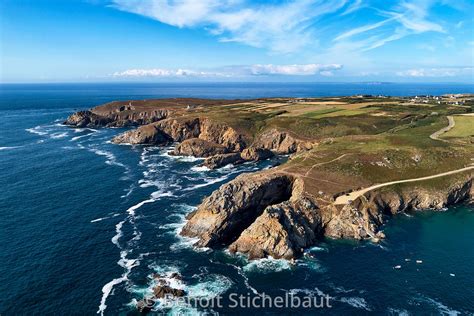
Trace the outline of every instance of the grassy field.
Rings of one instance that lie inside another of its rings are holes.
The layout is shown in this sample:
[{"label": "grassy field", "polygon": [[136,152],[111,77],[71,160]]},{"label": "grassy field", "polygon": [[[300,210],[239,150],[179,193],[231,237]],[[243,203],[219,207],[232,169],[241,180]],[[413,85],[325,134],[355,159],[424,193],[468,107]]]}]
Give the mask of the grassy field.
[{"label": "grassy field", "polygon": [[[382,98],[381,102],[370,100],[359,100],[355,102],[342,101],[335,104],[320,103],[312,106],[305,105],[306,113],[302,112],[302,105],[295,111],[288,110],[292,105],[277,107],[281,110],[286,110],[285,114],[273,116],[266,121],[264,129],[270,126],[291,131],[302,138],[316,140],[321,144],[310,151],[299,154],[281,168],[286,171],[304,177],[306,191],[314,196],[320,196],[322,191],[329,196],[338,192],[348,191],[378,183],[428,176],[461,168],[474,163],[474,146],[457,144],[434,140],[428,136],[447,125],[446,115],[455,115],[456,126],[451,132],[452,137],[467,137],[474,134],[474,116],[461,116],[456,114],[466,112],[465,108],[443,105],[424,105],[410,104]],[[429,186],[447,181],[445,178],[425,182]],[[404,188],[410,187],[410,184],[405,184]]]},{"label": "grassy field", "polygon": [[449,131],[442,135],[443,138],[464,138],[474,136],[474,115],[455,115],[457,116],[453,116],[455,122],[455,126]]},{"label": "grassy field", "polygon": [[[445,139],[464,139],[474,137],[474,116],[459,115],[468,113],[471,108],[444,104],[414,104],[398,98],[346,98],[290,99],[280,98],[210,104],[205,104],[186,115],[200,115],[231,126],[246,137],[249,144],[261,133],[271,128],[287,132],[296,138],[316,144],[312,150],[297,153],[286,163],[278,167],[279,170],[304,178],[306,192],[320,199],[321,203],[330,201],[334,195],[379,183],[421,177],[459,169],[474,163],[474,143],[464,142],[436,140],[430,138],[431,134],[447,126],[447,116],[454,116],[456,124],[454,128],[442,136]],[[425,182],[431,186],[445,184],[445,178]],[[405,190],[414,184],[399,185]]]}]

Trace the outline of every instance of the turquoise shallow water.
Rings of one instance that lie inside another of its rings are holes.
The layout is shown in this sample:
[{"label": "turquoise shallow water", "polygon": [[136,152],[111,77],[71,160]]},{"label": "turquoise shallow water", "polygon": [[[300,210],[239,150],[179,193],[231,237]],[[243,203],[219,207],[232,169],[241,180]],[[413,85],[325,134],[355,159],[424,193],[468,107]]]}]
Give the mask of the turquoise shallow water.
[{"label": "turquoise shallow water", "polygon": [[[460,205],[443,212],[428,211],[394,218],[386,226],[387,239],[381,244],[326,240],[309,251],[309,255],[292,265],[284,261],[264,260],[249,263],[243,258],[231,256],[221,251],[195,251],[188,241],[177,236],[185,215],[197,205],[203,197],[239,174],[271,166],[274,161],[209,172],[198,169],[199,160],[187,158],[174,158],[167,155],[168,148],[116,146],[108,142],[121,129],[86,129],[74,130],[61,126],[60,122],[76,108],[85,108],[115,99],[188,95],[234,97],[239,90],[243,97],[276,94],[279,86],[251,87],[247,90],[240,86],[125,86],[47,86],[1,86],[0,112],[3,119],[0,128],[0,246],[0,311],[1,315],[20,314],[94,314],[98,311],[107,314],[134,313],[131,304],[150,290],[152,273],[181,272],[184,287],[192,297],[226,296],[231,293],[265,293],[274,297],[290,293],[302,296],[328,294],[331,298],[332,308],[323,310],[313,309],[310,313],[348,314],[474,314],[474,206]],[[221,313],[275,314],[295,312],[281,309],[237,310],[226,307],[212,309]],[[321,91],[305,86],[294,88],[294,94],[318,95]],[[337,85],[323,87],[332,94],[344,94]],[[205,311],[187,308],[187,312],[194,313]],[[390,86],[390,91],[404,87]],[[428,89],[420,86],[411,89]]]}]

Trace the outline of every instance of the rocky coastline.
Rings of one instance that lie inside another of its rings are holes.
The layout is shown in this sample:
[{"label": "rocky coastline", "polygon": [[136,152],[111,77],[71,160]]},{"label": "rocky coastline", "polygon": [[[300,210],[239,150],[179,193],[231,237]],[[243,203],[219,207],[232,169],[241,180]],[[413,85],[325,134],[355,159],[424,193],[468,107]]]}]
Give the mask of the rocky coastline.
[{"label": "rocky coastline", "polygon": [[[301,164],[302,173],[291,171],[283,166],[250,174],[244,174],[225,184],[202,201],[196,210],[187,216],[187,222],[180,233],[184,236],[197,238],[196,247],[226,248],[231,251],[245,254],[251,259],[268,257],[290,259],[297,257],[324,237],[335,238],[370,239],[376,242],[384,237],[383,224],[395,214],[425,209],[440,210],[452,204],[473,200],[474,192],[472,171],[451,178],[449,185],[434,189],[421,182],[406,188],[402,186],[373,190],[344,205],[334,205],[335,198],[347,192],[339,189],[330,192],[314,191],[314,181],[307,175],[319,164],[313,164],[310,168]],[[301,137],[289,130],[271,126],[253,134],[242,132],[239,126],[219,121],[206,114],[207,108],[199,99],[182,101],[176,101],[171,106],[168,100],[155,106],[135,105],[131,102],[117,102],[72,114],[64,123],[72,127],[116,127],[139,126],[115,136],[112,141],[117,144],[148,145],[166,145],[177,143],[170,155],[191,156],[204,158],[203,166],[213,169],[227,165],[268,159],[276,155],[290,155],[290,160],[316,148],[322,140]],[[227,102],[217,102],[221,105]]]}]

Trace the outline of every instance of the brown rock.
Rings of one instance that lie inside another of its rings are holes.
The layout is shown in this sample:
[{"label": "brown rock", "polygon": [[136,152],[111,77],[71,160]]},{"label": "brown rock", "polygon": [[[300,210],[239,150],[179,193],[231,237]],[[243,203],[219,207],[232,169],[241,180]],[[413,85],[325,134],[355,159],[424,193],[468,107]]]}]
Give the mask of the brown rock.
[{"label": "brown rock", "polygon": [[291,199],[278,204],[268,206],[260,216],[246,229],[242,233],[236,241],[230,245],[229,250],[232,252],[239,252],[248,254],[249,258],[253,259],[271,256],[274,258],[282,258],[289,259],[300,254],[303,248],[313,245],[321,234],[321,223],[320,210],[310,199],[300,196],[301,192],[302,181],[297,179],[294,183]]},{"label": "brown rock", "polygon": [[202,139],[196,138],[192,138],[183,141],[178,145],[176,147],[170,154],[173,155],[178,155],[200,157],[206,157],[213,156],[219,154],[224,154],[228,151],[226,147]]},{"label": "brown rock", "polygon": [[[226,125],[217,123],[207,119],[180,117],[178,118],[169,118],[147,125],[140,127],[133,131],[129,131],[114,138],[114,142],[119,143],[133,143],[130,141],[136,141],[136,144],[156,144],[155,139],[161,140],[164,134],[170,140],[177,142],[181,142],[195,138],[225,147],[229,151],[239,151],[245,148],[245,142],[243,136],[239,134],[233,129]],[[197,145],[201,146],[205,143],[195,141]],[[187,143],[187,148],[182,150],[191,151]],[[154,134],[162,134],[156,136]],[[218,151],[216,154],[222,152]]]},{"label": "brown rock", "polygon": [[117,104],[116,106],[109,109],[109,105],[108,104],[91,109],[88,111],[80,111],[70,115],[64,123],[65,125],[69,125],[73,127],[121,127],[141,125],[149,124],[165,118],[171,113],[171,111],[165,110],[157,110],[149,111],[145,110],[139,111],[132,107]]},{"label": "brown rock", "polygon": [[178,280],[182,280],[182,276],[178,273],[177,272],[173,272],[170,276],[170,278],[172,278]]},{"label": "brown rock", "polygon": [[66,125],[73,127],[83,128],[84,127],[91,127],[104,126],[110,122],[110,119],[98,115],[89,111],[81,111],[73,114],[68,117],[64,123]]},{"label": "brown rock", "polygon": [[168,295],[170,295],[176,297],[181,297],[185,296],[185,291],[181,289],[176,289],[171,287],[167,285],[158,285],[153,289],[154,295],[157,298],[163,298]]},{"label": "brown rock", "polygon": [[250,147],[245,149],[244,149],[241,154],[242,159],[249,161],[258,161],[267,159],[273,157],[274,155],[269,149],[263,148]]},{"label": "brown rock", "polygon": [[214,247],[224,245],[228,245],[240,236],[241,232],[247,228],[259,216],[268,205],[276,204],[289,199],[292,188],[293,179],[285,174],[275,173],[258,173],[254,174],[245,174],[241,175],[232,181],[222,186],[210,196],[204,200],[197,210],[192,213],[188,216],[189,220],[183,229],[181,233],[186,236],[199,238],[198,246]]},{"label": "brown rock", "polygon": [[152,124],[156,126],[156,129],[161,131],[168,135],[173,141],[177,142],[181,142],[187,139],[195,138],[199,136],[200,132],[200,120],[197,118],[170,118]]},{"label": "brown rock", "polygon": [[242,151],[246,147],[246,143],[243,136],[238,133],[232,128],[226,125],[215,122],[209,119],[201,119],[199,138],[222,145],[228,149],[233,152]]},{"label": "brown rock", "polygon": [[289,154],[294,153],[298,151],[311,149],[313,145],[309,142],[303,141],[296,138],[291,135],[287,132],[283,132],[276,129],[272,129],[266,131],[259,135],[254,145],[256,147],[268,149],[278,154]]},{"label": "brown rock", "polygon": [[173,141],[169,136],[160,130],[156,128],[154,124],[148,124],[140,127],[134,130],[128,131],[117,136],[113,138],[112,142],[119,144],[143,144],[164,145],[168,144]]},{"label": "brown rock", "polygon": [[231,164],[235,164],[243,162],[241,158],[241,154],[239,153],[230,153],[226,154],[220,154],[213,156],[210,157],[206,159],[205,160],[202,165],[210,169],[214,169],[222,167]]}]

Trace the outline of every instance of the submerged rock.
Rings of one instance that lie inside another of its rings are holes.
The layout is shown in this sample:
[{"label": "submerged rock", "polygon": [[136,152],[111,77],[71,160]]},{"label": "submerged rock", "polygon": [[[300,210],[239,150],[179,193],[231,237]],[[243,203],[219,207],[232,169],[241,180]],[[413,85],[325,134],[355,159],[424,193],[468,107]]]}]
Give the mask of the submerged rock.
[{"label": "submerged rock", "polygon": [[154,273],[152,276],[157,285],[153,289],[153,296],[149,297],[145,297],[137,302],[136,307],[139,312],[146,313],[150,312],[158,299],[166,298],[178,297],[182,297],[186,295],[186,293],[183,289],[171,287],[169,279],[173,279],[181,283],[182,277],[178,272],[174,272],[167,276],[163,276],[159,274]]},{"label": "submerged rock", "polygon": [[186,294],[184,290],[180,289],[176,289],[171,287],[167,285],[157,285],[153,290],[153,291],[155,298],[163,298],[167,296],[179,297],[183,297]]},{"label": "submerged rock", "polygon": [[151,311],[156,301],[152,299],[148,298],[144,298],[146,299],[139,300],[136,305],[137,310],[142,313],[147,313]]}]

